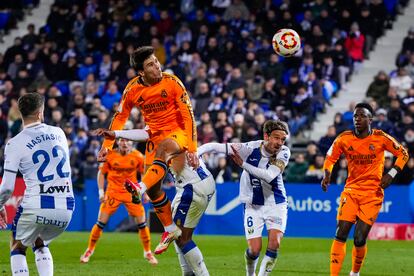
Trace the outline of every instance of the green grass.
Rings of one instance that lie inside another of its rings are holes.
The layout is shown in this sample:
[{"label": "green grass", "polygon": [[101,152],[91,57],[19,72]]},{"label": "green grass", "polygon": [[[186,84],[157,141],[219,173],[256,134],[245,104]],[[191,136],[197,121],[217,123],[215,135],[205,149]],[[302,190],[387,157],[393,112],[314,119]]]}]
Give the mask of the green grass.
[{"label": "green grass", "polygon": [[[83,232],[66,232],[54,241],[50,246],[54,258],[55,268],[55,275],[177,275],[181,275],[177,258],[173,248],[169,248],[167,252],[158,257],[159,265],[152,268],[143,258],[141,246],[136,233],[105,233],[100,240],[93,256],[89,264],[79,264],[79,258],[86,248],[89,233]],[[293,238],[284,238],[278,261],[272,275],[329,275],[329,253],[331,240],[327,239]],[[367,258],[361,274],[365,276],[392,275],[414,275],[414,243],[401,241],[369,241],[369,246]],[[245,275],[243,255],[247,245],[243,236],[196,236],[194,239],[203,253],[205,261],[211,275]],[[8,248],[8,240],[10,232],[0,231],[0,275],[11,275],[10,270]],[[352,241],[348,241],[347,256],[343,266],[342,275],[348,275],[351,265],[351,257]],[[28,250],[27,258],[31,275],[37,275],[32,252]],[[153,234],[152,248],[157,244],[160,234]]]}]

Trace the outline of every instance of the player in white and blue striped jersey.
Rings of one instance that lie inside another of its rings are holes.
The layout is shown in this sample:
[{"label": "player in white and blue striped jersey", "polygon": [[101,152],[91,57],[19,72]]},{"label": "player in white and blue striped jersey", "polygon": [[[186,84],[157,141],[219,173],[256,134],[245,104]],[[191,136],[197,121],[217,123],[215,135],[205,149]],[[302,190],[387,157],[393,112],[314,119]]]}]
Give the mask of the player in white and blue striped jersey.
[{"label": "player in white and blue striped jersey", "polygon": [[283,172],[288,163],[291,154],[289,148],[284,145],[289,132],[287,124],[281,121],[276,121],[270,120],[265,122],[263,129],[264,136],[264,140],[253,141],[245,143],[229,143],[225,144],[215,143],[211,143],[205,144],[198,148],[199,155],[210,152],[223,153],[232,157],[233,161],[243,169],[240,181],[240,192],[239,197],[241,202],[245,204],[244,217],[244,225],[248,248],[245,254],[246,266],[246,275],[255,275],[256,267],[262,244],[262,232],[265,224],[268,231],[268,243],[266,253],[260,265],[259,276],[269,275],[274,267],[281,241],[286,228],[287,218],[287,198],[282,177]]},{"label": "player in white and blue striped jersey", "polygon": [[12,227],[11,252],[11,267],[13,275],[29,275],[26,257],[26,250],[30,245],[33,249],[37,268],[39,275],[53,275],[53,261],[51,253],[47,246],[50,242],[64,231],[70,222],[74,208],[74,199],[71,180],[71,170],[69,162],[69,151],[66,137],[62,129],[47,125],[43,123],[44,97],[37,93],[28,93],[18,99],[18,106],[23,122],[23,130],[13,138],[8,141],[5,150],[4,174],[0,188],[0,227],[6,227],[6,213],[4,205],[11,195],[14,189],[17,171],[21,171],[26,187],[24,196],[14,219]]},{"label": "player in white and blue striped jersey", "polygon": [[[189,164],[187,156],[188,152],[182,152],[172,158],[169,167],[176,189],[176,194],[171,206],[172,210],[172,217],[175,224],[179,227],[181,234],[175,241],[174,245],[178,256],[183,276],[193,275],[200,276],[208,276],[209,273],[204,261],[202,253],[192,238],[194,231],[206,209],[210,200],[215,192],[215,182],[213,177],[202,160],[200,160],[198,169],[193,169]],[[96,135],[103,135],[109,139],[122,138],[137,141],[147,141],[149,137],[148,132],[142,129],[120,130],[115,131],[103,129],[98,129],[92,132]]]}]

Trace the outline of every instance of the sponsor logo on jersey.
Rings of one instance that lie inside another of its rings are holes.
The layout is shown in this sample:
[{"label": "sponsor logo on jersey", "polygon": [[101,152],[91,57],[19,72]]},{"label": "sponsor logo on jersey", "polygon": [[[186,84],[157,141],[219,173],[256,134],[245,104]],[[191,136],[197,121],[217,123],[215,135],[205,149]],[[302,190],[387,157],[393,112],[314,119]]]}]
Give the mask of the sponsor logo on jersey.
[{"label": "sponsor logo on jersey", "polygon": [[67,227],[68,221],[62,221],[54,219],[49,219],[43,216],[36,216],[36,224],[51,225],[53,225],[63,229]]},{"label": "sponsor logo on jersey", "polygon": [[39,184],[40,190],[39,194],[46,194],[63,193],[68,193],[70,192],[69,185],[61,186],[50,186],[47,188],[46,189],[44,184]]},{"label": "sponsor logo on jersey", "polygon": [[163,101],[155,103],[151,103],[142,105],[143,112],[148,113],[153,113],[162,111],[166,111],[169,103],[166,99],[166,101]]}]

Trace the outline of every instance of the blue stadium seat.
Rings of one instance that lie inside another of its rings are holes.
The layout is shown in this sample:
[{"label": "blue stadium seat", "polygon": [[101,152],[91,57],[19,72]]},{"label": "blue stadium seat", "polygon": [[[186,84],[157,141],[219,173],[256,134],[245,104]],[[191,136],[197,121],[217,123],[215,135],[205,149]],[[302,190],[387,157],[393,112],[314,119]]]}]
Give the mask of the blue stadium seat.
[{"label": "blue stadium seat", "polygon": [[6,27],[10,17],[10,12],[6,11],[1,11],[0,14],[0,30],[5,30]]}]

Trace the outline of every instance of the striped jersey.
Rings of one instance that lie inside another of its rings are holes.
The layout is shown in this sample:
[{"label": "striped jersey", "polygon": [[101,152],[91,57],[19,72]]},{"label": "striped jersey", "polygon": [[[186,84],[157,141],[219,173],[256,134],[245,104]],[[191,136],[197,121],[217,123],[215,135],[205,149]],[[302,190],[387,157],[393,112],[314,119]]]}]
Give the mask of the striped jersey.
[{"label": "striped jersey", "polygon": [[[185,154],[177,157],[172,160],[172,164],[169,169],[174,177],[175,183],[176,188],[182,188],[188,184],[195,184],[201,181],[210,176],[211,176],[211,172],[207,168],[205,164],[201,158],[199,160],[199,168],[195,169],[188,165],[188,163],[185,159]],[[173,169],[179,167],[175,165],[174,162],[178,162],[182,164],[179,172]],[[180,160],[182,158],[185,160]]]},{"label": "striped jersey", "polygon": [[[258,175],[251,174],[244,168],[240,180],[240,201],[244,203],[249,203],[257,205],[272,205],[286,202],[287,198],[283,180],[281,173],[271,180],[267,181]],[[268,171],[277,169],[274,162],[283,162],[285,167],[287,166],[291,154],[289,149],[287,146],[283,145],[277,154],[271,155],[264,150],[263,140],[259,140],[238,144],[229,144],[237,149],[239,154],[243,161],[257,168],[266,170]]]},{"label": "striped jersey", "polygon": [[27,125],[19,134],[9,140],[5,148],[5,159],[4,168],[6,171],[15,172],[20,171],[23,176],[26,188],[21,206],[25,208],[67,209],[73,210],[74,203],[72,186],[68,144],[63,130],[57,127],[47,125],[43,123]]}]

